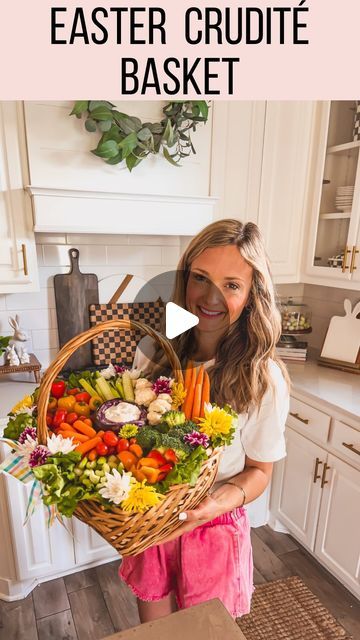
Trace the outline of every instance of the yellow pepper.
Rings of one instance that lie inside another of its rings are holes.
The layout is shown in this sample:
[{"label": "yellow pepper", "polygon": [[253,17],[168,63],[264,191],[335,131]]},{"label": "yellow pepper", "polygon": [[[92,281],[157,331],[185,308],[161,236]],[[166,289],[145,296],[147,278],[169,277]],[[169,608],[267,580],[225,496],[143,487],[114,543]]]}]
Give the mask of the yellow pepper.
[{"label": "yellow pepper", "polygon": [[58,399],[58,408],[62,409],[66,409],[68,411],[72,411],[76,403],[76,401],[75,397],[70,395],[71,396],[65,396]]},{"label": "yellow pepper", "polygon": [[91,411],[96,411],[101,404],[103,404],[103,400],[99,397],[101,396],[95,395],[97,396],[92,396],[89,401],[89,406]]},{"label": "yellow pepper", "polygon": [[89,417],[90,415],[90,407],[87,403],[83,402],[76,402],[74,406],[73,407],[73,411],[79,415],[80,416],[84,416]]}]

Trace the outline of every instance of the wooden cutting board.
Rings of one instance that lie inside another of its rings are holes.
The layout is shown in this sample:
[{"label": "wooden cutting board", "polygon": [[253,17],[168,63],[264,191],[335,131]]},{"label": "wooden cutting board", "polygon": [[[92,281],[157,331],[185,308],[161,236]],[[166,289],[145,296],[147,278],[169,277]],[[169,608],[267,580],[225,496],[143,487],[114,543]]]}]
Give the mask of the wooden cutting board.
[{"label": "wooden cutting board", "polygon": [[[54,276],[54,287],[58,327],[59,343],[61,347],[72,338],[90,327],[89,320],[89,305],[98,303],[99,299],[98,292],[98,279],[96,274],[90,274],[82,273],[79,268],[79,250],[72,248],[69,252],[71,267],[69,274],[59,274]],[[65,365],[65,369],[78,369],[85,368],[92,365],[91,343],[87,343],[76,351]]]},{"label": "wooden cutting board", "polygon": [[329,359],[333,359],[344,362],[348,362],[353,364],[357,362],[360,346],[360,319],[357,317],[360,313],[360,302],[357,303],[352,310],[350,299],[344,299],[345,316],[332,316],[321,353],[321,357]]}]

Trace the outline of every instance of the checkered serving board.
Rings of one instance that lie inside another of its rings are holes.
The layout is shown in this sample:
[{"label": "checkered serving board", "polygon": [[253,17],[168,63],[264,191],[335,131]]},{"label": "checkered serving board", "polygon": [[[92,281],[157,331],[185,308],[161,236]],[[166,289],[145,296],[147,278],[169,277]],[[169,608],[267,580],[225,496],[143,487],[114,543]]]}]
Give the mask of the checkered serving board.
[{"label": "checkered serving board", "polygon": [[[164,303],[160,300],[150,302],[102,304],[91,304],[89,308],[90,314],[90,324],[93,326],[99,323],[111,320],[127,319],[139,321],[159,331],[161,320],[164,310]],[[136,347],[139,341],[143,336],[142,332],[138,330],[130,331],[112,331],[104,332],[92,340],[93,362],[95,366],[104,365],[116,362],[121,362],[126,366],[131,366],[135,355]]]}]

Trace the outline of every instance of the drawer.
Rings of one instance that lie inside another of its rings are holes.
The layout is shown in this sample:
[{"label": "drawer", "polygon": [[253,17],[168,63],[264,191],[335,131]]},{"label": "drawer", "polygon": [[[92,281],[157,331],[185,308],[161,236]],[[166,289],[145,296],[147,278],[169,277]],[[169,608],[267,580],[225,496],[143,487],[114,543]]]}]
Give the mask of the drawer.
[{"label": "drawer", "polygon": [[330,425],[330,416],[299,400],[293,397],[290,397],[290,408],[287,420],[287,424],[295,429],[307,437],[321,442],[326,443],[328,440]]},{"label": "drawer", "polygon": [[341,457],[350,460],[360,469],[360,432],[342,422],[335,420],[331,431],[330,442],[333,448],[337,450],[341,455]]}]

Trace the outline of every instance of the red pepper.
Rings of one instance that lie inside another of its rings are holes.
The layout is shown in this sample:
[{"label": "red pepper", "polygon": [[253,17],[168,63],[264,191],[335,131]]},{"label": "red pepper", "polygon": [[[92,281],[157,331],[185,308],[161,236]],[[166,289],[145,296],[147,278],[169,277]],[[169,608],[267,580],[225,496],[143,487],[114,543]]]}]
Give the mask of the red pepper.
[{"label": "red pepper", "polygon": [[49,413],[47,413],[46,416],[46,422],[47,426],[52,426],[53,424],[53,416]]},{"label": "red pepper", "polygon": [[62,422],[67,422],[67,411],[63,409],[59,409],[55,412],[53,420],[53,425],[51,426],[58,427],[59,427]]},{"label": "red pepper", "polygon": [[164,456],[157,450],[156,449],[151,451],[150,452],[146,457],[154,459],[162,465],[165,465],[167,461],[166,460]]},{"label": "red pepper", "polygon": [[51,390],[51,396],[52,396],[58,399],[64,395],[66,387],[65,381],[61,380],[57,380],[52,383]]},{"label": "red pepper", "polygon": [[167,462],[177,463],[178,461],[178,459],[174,450],[172,449],[167,449],[164,453],[164,457]]},{"label": "red pepper", "polygon": [[74,388],[68,388],[67,391],[67,395],[71,395],[76,396],[76,394],[80,393],[80,388],[76,387]]},{"label": "red pepper", "polygon": [[172,469],[173,467],[174,466],[170,463],[167,463],[165,464],[159,468],[159,472],[158,481],[160,481],[164,479]]},{"label": "red pepper", "polygon": [[82,402],[89,403],[90,398],[91,398],[90,394],[85,391],[78,393],[75,396],[76,401],[78,402]]}]

